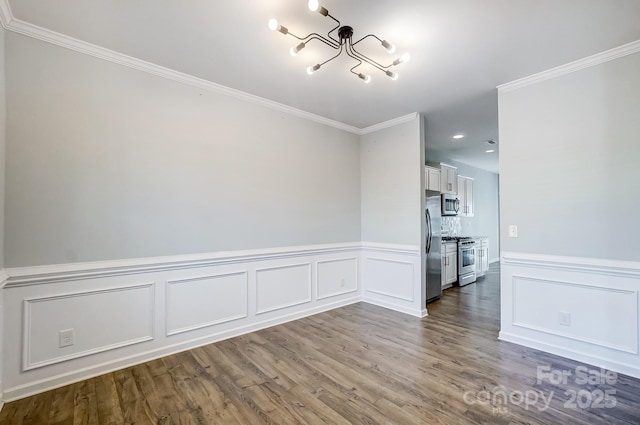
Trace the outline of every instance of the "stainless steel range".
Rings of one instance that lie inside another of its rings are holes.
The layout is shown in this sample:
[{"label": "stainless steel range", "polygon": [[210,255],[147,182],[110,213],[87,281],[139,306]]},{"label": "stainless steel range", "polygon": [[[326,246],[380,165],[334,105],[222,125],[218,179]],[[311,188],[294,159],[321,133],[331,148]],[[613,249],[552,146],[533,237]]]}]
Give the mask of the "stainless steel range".
[{"label": "stainless steel range", "polygon": [[460,237],[458,240],[458,282],[461,287],[476,281],[476,240],[470,237]]}]

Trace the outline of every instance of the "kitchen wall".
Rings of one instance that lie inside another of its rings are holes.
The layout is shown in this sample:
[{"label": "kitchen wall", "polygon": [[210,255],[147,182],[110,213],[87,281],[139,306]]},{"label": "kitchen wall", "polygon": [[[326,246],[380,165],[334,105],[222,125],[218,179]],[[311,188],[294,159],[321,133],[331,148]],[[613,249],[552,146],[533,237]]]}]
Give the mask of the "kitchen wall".
[{"label": "kitchen wall", "polygon": [[427,147],[426,158],[427,162],[432,163],[443,162],[457,167],[458,174],[474,179],[473,191],[474,201],[474,217],[460,217],[454,218],[460,235],[467,236],[488,236],[490,245],[489,256],[491,262],[498,261],[500,254],[500,210],[499,206],[500,198],[500,175],[449,159],[441,152],[432,152]]},{"label": "kitchen wall", "polygon": [[261,248],[360,241],[360,151],[359,136],[222,94],[174,82],[10,32],[6,34],[7,92],[7,130],[5,267],[14,267]]},{"label": "kitchen wall", "polygon": [[[640,131],[640,42],[636,42],[499,87],[500,171],[502,244],[501,305],[501,339],[540,349],[635,376],[640,377],[639,327],[640,253],[637,237],[640,231],[636,213],[640,207],[637,184],[640,180],[638,135]],[[517,225],[517,238],[508,236],[508,225]]]},{"label": "kitchen wall", "polygon": [[443,162],[456,166],[460,175],[474,179],[473,188],[474,217],[460,217],[461,231],[461,235],[482,236],[488,236],[490,245],[489,254],[490,261],[496,261],[499,259],[500,247],[500,237],[499,233],[500,217],[499,207],[500,179],[499,175],[451,160],[445,160]]}]

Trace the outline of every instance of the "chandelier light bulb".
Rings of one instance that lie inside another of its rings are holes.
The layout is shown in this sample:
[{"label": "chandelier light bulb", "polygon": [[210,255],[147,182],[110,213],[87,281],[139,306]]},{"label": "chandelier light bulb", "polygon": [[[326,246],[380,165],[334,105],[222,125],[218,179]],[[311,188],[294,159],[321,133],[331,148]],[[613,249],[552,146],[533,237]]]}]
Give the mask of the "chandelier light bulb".
[{"label": "chandelier light bulb", "polygon": [[273,31],[277,30],[283,34],[288,34],[288,29],[285,27],[279,24],[277,20],[273,18],[268,21],[268,27]]},{"label": "chandelier light bulb", "polygon": [[303,42],[292,48],[290,50],[290,54],[295,57],[296,55],[297,57],[298,52],[304,48],[306,46],[304,42]]},{"label": "chandelier light bulb", "polygon": [[359,73],[358,76],[361,79],[366,83],[370,83],[371,79],[372,78],[368,75],[361,73]]},{"label": "chandelier light bulb", "polygon": [[387,70],[386,73],[390,78],[394,81],[398,79],[398,74],[394,72]]},{"label": "chandelier light bulb", "polygon": [[327,16],[329,12],[328,11],[327,9],[320,5],[318,0],[309,0],[308,5],[309,10],[314,12],[316,11],[324,16]]},{"label": "chandelier light bulb", "polygon": [[393,54],[396,50],[396,46],[394,44],[390,43],[386,40],[383,40],[381,43],[384,48],[386,49],[389,54]]},{"label": "chandelier light bulb", "polygon": [[320,69],[320,64],[317,64],[313,66],[309,66],[307,69],[307,74],[311,75],[316,72],[316,71]]},{"label": "chandelier light bulb", "polygon": [[408,62],[411,58],[410,54],[408,53],[403,53],[399,58],[394,61],[392,65],[397,65],[401,63]]}]

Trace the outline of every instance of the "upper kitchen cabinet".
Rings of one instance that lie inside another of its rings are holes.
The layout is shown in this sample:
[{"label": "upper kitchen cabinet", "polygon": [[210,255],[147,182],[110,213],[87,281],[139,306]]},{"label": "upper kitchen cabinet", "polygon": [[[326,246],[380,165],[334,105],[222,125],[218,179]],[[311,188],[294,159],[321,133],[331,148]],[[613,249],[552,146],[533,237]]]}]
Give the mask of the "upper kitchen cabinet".
[{"label": "upper kitchen cabinet", "polygon": [[428,166],[425,166],[425,189],[433,191],[441,191],[441,173],[440,169]]},{"label": "upper kitchen cabinet", "polygon": [[446,164],[441,164],[441,192],[446,193],[457,194],[457,168]]},{"label": "upper kitchen cabinet", "polygon": [[463,176],[457,176],[457,188],[458,190],[457,194],[460,201],[460,210],[458,215],[462,216],[471,217],[474,215],[473,198],[473,186],[474,180],[471,178]]}]

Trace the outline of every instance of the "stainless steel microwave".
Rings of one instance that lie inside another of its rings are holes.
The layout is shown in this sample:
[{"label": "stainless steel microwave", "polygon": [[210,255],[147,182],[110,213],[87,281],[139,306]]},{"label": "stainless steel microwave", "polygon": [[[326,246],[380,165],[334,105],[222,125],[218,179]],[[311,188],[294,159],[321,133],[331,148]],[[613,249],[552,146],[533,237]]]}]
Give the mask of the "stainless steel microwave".
[{"label": "stainless steel microwave", "polygon": [[448,193],[441,193],[441,212],[442,216],[454,216],[458,215],[459,210],[460,206],[460,201],[457,195]]}]

